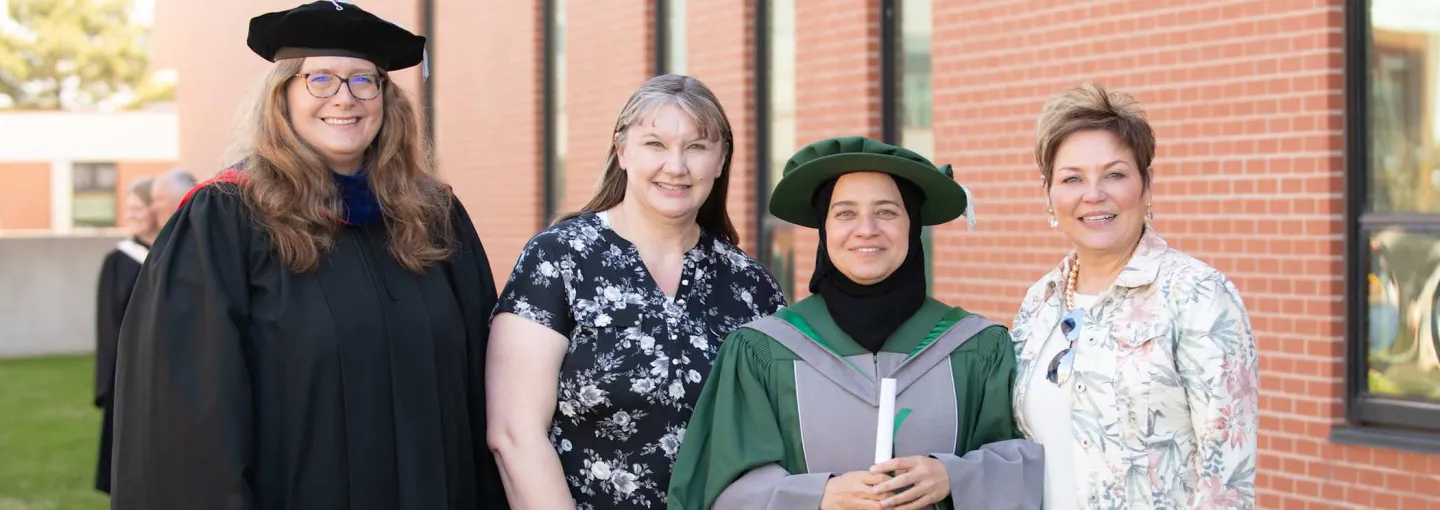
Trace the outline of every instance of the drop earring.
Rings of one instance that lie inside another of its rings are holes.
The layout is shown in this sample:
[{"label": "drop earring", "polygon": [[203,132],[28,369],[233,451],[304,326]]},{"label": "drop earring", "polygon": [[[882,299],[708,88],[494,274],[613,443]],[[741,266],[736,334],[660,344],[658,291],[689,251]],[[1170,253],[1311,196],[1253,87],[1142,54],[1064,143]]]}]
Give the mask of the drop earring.
[{"label": "drop earring", "polygon": [[1053,212],[1053,210],[1049,210],[1049,218],[1048,223],[1051,228],[1058,228],[1058,219]]}]

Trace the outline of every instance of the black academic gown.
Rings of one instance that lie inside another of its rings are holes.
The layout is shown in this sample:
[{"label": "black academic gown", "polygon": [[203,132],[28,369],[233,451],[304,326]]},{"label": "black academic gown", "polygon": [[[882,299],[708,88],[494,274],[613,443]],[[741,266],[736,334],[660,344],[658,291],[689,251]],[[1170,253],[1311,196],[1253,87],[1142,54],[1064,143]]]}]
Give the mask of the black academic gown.
[{"label": "black academic gown", "polygon": [[129,251],[118,247],[105,256],[97,283],[96,310],[96,335],[94,373],[94,405],[103,411],[97,466],[94,483],[97,490],[108,493],[110,489],[113,411],[112,396],[116,357],[116,347],[122,320],[139,272],[145,252],[149,248],[137,239],[126,241],[130,246]]},{"label": "black academic gown", "polygon": [[506,508],[497,470],[485,440],[484,360],[489,314],[497,296],[486,255],[465,210],[455,201],[453,217],[459,246],[454,258],[418,276],[405,270],[386,252],[384,222],[370,227],[346,226],[315,272],[297,276],[281,264],[261,230],[255,227],[232,182],[204,185],[187,200],[159,239],[139,280],[122,330],[117,382],[116,441],[112,508],[127,510],[235,509],[294,510],[442,510]]}]

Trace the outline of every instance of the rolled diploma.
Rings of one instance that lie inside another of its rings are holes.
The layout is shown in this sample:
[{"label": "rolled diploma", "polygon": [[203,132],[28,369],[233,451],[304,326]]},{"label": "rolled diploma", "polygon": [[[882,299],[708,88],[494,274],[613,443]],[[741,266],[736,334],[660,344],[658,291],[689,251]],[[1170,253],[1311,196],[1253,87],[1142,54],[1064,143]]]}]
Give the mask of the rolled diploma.
[{"label": "rolled diploma", "polygon": [[892,378],[883,378],[880,385],[879,408],[877,423],[875,459],[876,464],[892,459],[894,434],[896,387],[896,380]]}]

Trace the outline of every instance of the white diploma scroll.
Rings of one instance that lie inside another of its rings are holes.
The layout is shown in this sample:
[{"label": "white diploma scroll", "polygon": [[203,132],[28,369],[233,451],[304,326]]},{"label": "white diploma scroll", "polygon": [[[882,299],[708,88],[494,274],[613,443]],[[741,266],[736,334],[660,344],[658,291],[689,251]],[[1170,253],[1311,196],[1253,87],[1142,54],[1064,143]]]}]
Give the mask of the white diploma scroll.
[{"label": "white diploma scroll", "polygon": [[892,378],[883,378],[880,385],[879,410],[877,421],[875,461],[876,465],[892,459],[895,419],[896,380]]}]

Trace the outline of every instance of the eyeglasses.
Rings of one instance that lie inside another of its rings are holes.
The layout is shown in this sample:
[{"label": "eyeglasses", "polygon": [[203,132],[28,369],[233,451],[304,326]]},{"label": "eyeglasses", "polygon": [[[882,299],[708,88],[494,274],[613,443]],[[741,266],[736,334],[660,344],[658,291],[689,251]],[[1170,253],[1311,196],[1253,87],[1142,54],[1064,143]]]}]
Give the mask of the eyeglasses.
[{"label": "eyeglasses", "polygon": [[338,93],[342,84],[348,86],[350,92],[356,99],[365,100],[373,99],[379,95],[384,78],[376,74],[356,74],[344,79],[332,73],[302,73],[294,76],[303,78],[308,92],[316,98],[329,98]]},{"label": "eyeglasses", "polygon": [[1078,338],[1080,329],[1084,326],[1086,314],[1085,309],[1074,309],[1065,315],[1061,322],[1061,330],[1070,344],[1067,348],[1058,353],[1050,362],[1046,375],[1048,380],[1057,385],[1062,385],[1069,379],[1073,372],[1074,350],[1075,343]]}]

